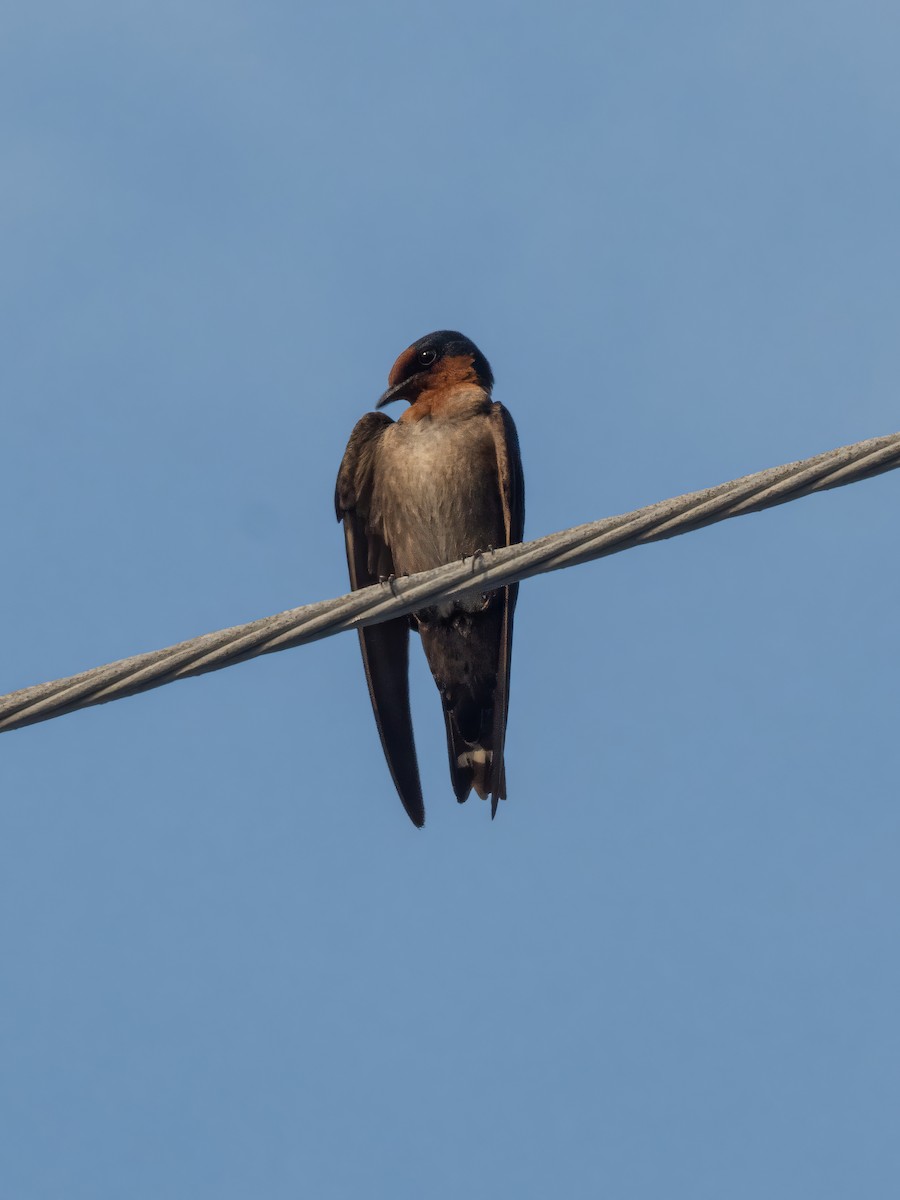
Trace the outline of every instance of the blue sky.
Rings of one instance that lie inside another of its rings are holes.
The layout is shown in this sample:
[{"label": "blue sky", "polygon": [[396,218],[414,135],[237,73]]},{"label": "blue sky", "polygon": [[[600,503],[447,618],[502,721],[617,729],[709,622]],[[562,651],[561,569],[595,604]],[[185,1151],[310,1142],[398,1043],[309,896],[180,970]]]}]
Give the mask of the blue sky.
[{"label": "blue sky", "polygon": [[[522,585],[517,624],[508,751],[509,799],[492,825],[486,804],[453,802],[437,695],[417,652],[412,686],[428,823],[420,834],[407,822],[382,761],[354,636],[340,637],[2,737],[0,772],[0,1194],[16,1198],[372,1196],[895,1197],[900,1181],[896,1117],[900,1088],[897,531],[898,476],[892,475]],[[396,4],[159,3],[22,4],[3,13],[0,51],[3,391],[2,692],[347,590],[342,540],[331,509],[334,478],[351,426],[381,393],[395,356],[432,328],[460,328],[484,349],[520,431],[528,492],[526,534],[535,536],[900,427],[899,14],[879,3]]]}]

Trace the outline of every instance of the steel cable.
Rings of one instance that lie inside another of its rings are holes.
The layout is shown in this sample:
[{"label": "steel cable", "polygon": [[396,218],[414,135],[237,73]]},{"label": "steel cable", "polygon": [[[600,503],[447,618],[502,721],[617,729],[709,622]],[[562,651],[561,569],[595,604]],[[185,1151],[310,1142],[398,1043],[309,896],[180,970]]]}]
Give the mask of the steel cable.
[{"label": "steel cable", "polygon": [[225,667],[261,655],[312,642],[346,630],[381,622],[473,590],[485,591],[535,575],[587,562],[639,545],[662,540],[736,516],[759,511],[817,492],[848,484],[900,467],[900,433],[852,444],[802,461],[779,466],[704,490],[675,497],[626,514],[610,517],[511,547],[481,553],[457,563],[371,587],[335,599],[318,602],[98,667],[69,677],[19,690],[0,697],[0,733]]}]

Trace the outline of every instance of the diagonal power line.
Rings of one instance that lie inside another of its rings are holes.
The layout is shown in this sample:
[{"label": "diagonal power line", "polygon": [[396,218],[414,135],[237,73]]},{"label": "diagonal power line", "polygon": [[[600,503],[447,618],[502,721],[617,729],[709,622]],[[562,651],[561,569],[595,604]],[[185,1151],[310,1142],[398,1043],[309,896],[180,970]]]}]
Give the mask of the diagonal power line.
[{"label": "diagonal power line", "polygon": [[256,656],[312,642],[349,629],[375,624],[463,594],[473,588],[485,591],[535,575],[587,562],[636,546],[672,537],[725,519],[769,508],[813,493],[852,483],[900,467],[900,432],[839,448],[806,460],[782,465],[708,489],[669,499],[650,506],[424,572],[333,599],[311,604],[85,671],[70,677],[30,687],[0,697],[0,733],[238,663]]}]

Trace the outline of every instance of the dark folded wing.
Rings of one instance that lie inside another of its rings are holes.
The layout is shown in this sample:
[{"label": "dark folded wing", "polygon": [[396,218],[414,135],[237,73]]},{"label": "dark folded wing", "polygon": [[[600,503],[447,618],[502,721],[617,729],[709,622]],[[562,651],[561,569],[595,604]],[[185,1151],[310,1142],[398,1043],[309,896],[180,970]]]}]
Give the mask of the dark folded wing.
[{"label": "dark folded wing", "polygon": [[[409,625],[406,616],[358,630],[366,677],[376,723],[389,769],[406,812],[416,826],[422,827],[425,817],[410,711],[408,676]],[[359,421],[352,432],[339,472],[335,496],[336,514],[344,525],[347,558],[352,590],[363,588],[392,575],[394,570],[390,549],[369,521],[373,481],[378,469],[378,446],[385,429],[394,422],[383,413],[369,413]]]},{"label": "dark folded wing", "polygon": [[[500,403],[493,403],[490,418],[497,456],[498,478],[503,506],[506,545],[522,542],[524,528],[524,483],[517,432],[510,413]],[[493,709],[493,749],[490,787],[492,816],[496,814],[498,801],[506,796],[504,749],[508,709],[514,610],[518,593],[518,583],[501,588],[503,612],[500,640],[497,679]]]}]

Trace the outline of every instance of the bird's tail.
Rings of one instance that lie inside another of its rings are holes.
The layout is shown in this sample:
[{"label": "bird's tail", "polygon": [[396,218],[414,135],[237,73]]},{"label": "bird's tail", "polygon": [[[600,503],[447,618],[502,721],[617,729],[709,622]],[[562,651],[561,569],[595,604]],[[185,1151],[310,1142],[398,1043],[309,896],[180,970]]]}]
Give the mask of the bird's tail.
[{"label": "bird's tail", "polygon": [[453,620],[419,624],[423,645],[441,697],[446,728],[450,770],[455,796],[460,803],[465,801],[473,788],[483,800],[491,796],[492,815],[496,814],[497,802],[506,795],[503,756],[506,714],[504,688],[498,705],[498,648],[502,642],[504,611],[496,605],[478,614],[458,613]]}]

